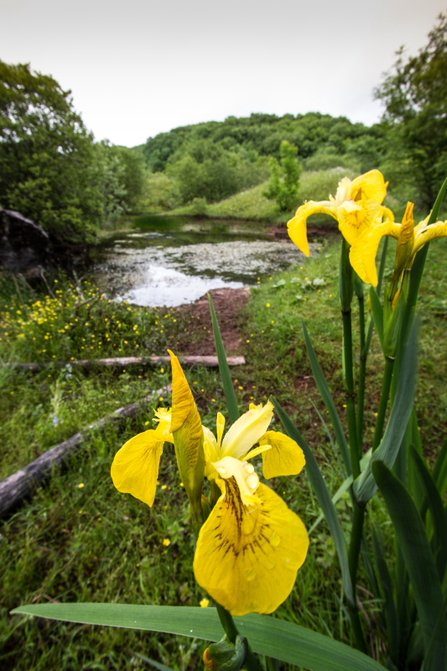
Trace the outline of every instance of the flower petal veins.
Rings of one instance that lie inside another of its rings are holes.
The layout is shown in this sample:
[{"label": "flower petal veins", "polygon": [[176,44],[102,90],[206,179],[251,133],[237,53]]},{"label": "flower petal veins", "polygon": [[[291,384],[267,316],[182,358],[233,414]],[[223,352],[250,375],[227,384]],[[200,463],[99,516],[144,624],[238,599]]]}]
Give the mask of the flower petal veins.
[{"label": "flower petal veins", "polygon": [[197,582],[218,602],[234,615],[243,615],[251,612],[271,613],[285,600],[292,590],[298,570],[305,560],[309,543],[306,528],[301,520],[272,489],[260,483],[255,495],[257,502],[252,505],[244,505],[235,478],[224,480],[219,480],[219,485],[224,491],[201,530],[199,535],[194,562],[194,569]]}]

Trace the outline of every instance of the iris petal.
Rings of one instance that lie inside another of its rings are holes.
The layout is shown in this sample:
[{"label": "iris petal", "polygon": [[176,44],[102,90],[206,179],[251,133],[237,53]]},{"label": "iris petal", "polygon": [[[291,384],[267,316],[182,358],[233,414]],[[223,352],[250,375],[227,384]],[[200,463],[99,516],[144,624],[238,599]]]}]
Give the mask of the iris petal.
[{"label": "iris petal", "polygon": [[263,471],[264,477],[268,479],[280,476],[295,475],[301,472],[305,464],[305,459],[303,451],[295,441],[285,434],[274,431],[268,431],[260,440],[260,445],[270,445],[272,448],[263,453]]},{"label": "iris petal", "polygon": [[239,459],[245,456],[252,446],[257,443],[267,430],[273,416],[273,405],[269,400],[265,405],[254,406],[240,417],[230,428],[223,439],[221,447],[221,458],[225,456],[231,456]]},{"label": "iris petal", "polygon": [[447,222],[443,222],[439,221],[417,231],[416,232],[417,226],[415,230],[416,235],[415,237],[414,252],[416,253],[424,245],[431,240],[435,238],[447,236]]},{"label": "iris petal", "polygon": [[382,174],[379,170],[374,169],[356,178],[352,182],[351,198],[358,201],[359,197],[364,197],[369,200],[372,200],[378,203],[382,203],[386,196],[388,183],[386,183]]},{"label": "iris petal", "polygon": [[400,225],[392,222],[384,222],[366,231],[363,235],[359,236],[352,246],[350,252],[350,262],[352,266],[362,280],[375,286],[378,284],[378,277],[376,267],[376,258],[381,239],[386,235],[390,235],[398,239],[401,229]]},{"label": "iris petal", "polygon": [[293,587],[298,570],[305,560],[309,543],[307,532],[301,519],[287,507],[283,500],[265,485],[260,484],[256,494],[259,501],[257,505],[243,506],[235,479],[230,479],[221,484],[225,490],[200,531],[194,562],[194,569],[197,581],[214,599],[234,615],[244,615],[251,612],[271,613],[287,598]]},{"label": "iris petal", "polygon": [[295,244],[306,256],[310,256],[310,250],[307,235],[307,218],[313,214],[322,213],[332,216],[336,220],[336,207],[331,201],[309,201],[297,209],[295,216],[287,223],[289,236]]},{"label": "iris petal", "polygon": [[111,474],[114,485],[121,493],[128,493],[152,507],[154,501],[160,461],[165,440],[164,435],[159,431],[151,429],[135,436],[128,441],[116,454],[111,467]]}]

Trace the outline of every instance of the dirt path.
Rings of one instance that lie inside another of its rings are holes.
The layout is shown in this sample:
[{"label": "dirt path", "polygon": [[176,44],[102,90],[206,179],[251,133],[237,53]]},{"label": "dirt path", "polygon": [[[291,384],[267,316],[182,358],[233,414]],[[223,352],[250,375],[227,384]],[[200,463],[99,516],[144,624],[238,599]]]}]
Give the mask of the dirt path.
[{"label": "dirt path", "polygon": [[[186,355],[216,355],[208,300],[205,296],[190,305],[181,306],[175,310],[184,318],[185,329],[183,333],[179,333],[177,346],[179,353]],[[233,289],[229,288],[210,290],[218,319],[227,355],[241,354],[241,312],[249,300],[250,288]]]}]

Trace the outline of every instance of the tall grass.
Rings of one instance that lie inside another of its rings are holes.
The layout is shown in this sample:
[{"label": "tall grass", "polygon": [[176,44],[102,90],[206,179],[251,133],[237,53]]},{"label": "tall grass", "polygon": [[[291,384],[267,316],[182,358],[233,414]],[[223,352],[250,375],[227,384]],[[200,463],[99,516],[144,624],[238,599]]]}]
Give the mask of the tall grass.
[{"label": "tall grass", "polygon": [[[2,592],[0,598],[0,667],[6,671],[147,668],[135,653],[151,656],[174,669],[201,669],[202,643],[136,632],[12,617],[8,612],[19,604],[52,600],[198,605],[204,595],[194,581],[191,566],[193,546],[185,497],[169,446],[163,455],[156,501],[152,510],[114,489],[108,472],[116,450],[130,437],[152,425],[151,407],[134,417],[95,433],[77,454],[12,515],[1,523],[0,560],[2,567]],[[234,386],[242,408],[275,394],[306,436],[324,470],[329,488],[334,492],[341,479],[337,458],[324,425],[325,415],[311,378],[302,335],[302,318],[306,322],[340,408],[343,413],[342,380],[334,373],[341,343],[337,296],[338,240],[328,239],[318,254],[300,266],[262,281],[253,292],[242,322],[246,366],[235,370]],[[181,353],[181,333],[189,327],[177,313],[111,303],[91,286],[83,286],[83,299],[76,287],[55,283],[50,298],[10,286],[1,299],[2,360],[41,360],[52,358],[164,352],[166,345]],[[9,369],[1,372],[0,432],[3,477],[92,421],[163,386],[171,376],[165,366],[116,372],[70,370],[50,367],[35,375]],[[447,240],[443,239],[431,248],[421,300],[424,314],[418,406],[418,415],[424,444],[435,451],[447,423],[447,359],[445,355]],[[312,534],[310,553],[290,598],[278,611],[279,616],[347,641],[346,619],[340,606],[341,586],[332,540],[323,521]],[[216,410],[224,410],[223,393],[216,371],[196,367],[187,372],[206,425],[214,429]],[[270,483],[310,527],[319,515],[318,505],[304,478],[273,479]],[[364,591],[363,607],[379,651],[380,635],[373,596]],[[381,360],[374,346],[368,369],[373,391],[366,413],[374,413],[380,391],[373,385]],[[344,497],[339,504],[348,523],[350,512],[350,500]],[[370,511],[380,522],[384,519],[379,501]],[[123,328],[110,328],[111,319],[127,325]],[[169,406],[170,398],[153,403]],[[86,338],[87,329],[95,338]]]}]

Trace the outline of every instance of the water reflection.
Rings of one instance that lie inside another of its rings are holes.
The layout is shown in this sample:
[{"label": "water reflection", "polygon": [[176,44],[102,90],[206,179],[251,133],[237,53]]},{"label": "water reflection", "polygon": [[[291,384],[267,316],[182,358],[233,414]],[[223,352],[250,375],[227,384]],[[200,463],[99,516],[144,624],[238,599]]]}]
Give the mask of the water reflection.
[{"label": "water reflection", "polygon": [[158,217],[155,222],[146,220],[139,228],[126,232],[120,232],[108,239],[99,252],[95,273],[100,286],[114,297],[140,305],[171,307],[195,301],[211,289],[226,287],[236,288],[255,284],[257,279],[302,262],[305,258],[293,244],[286,240],[276,241],[267,234],[267,228],[258,222],[215,222],[191,220],[176,220],[166,217]]}]

